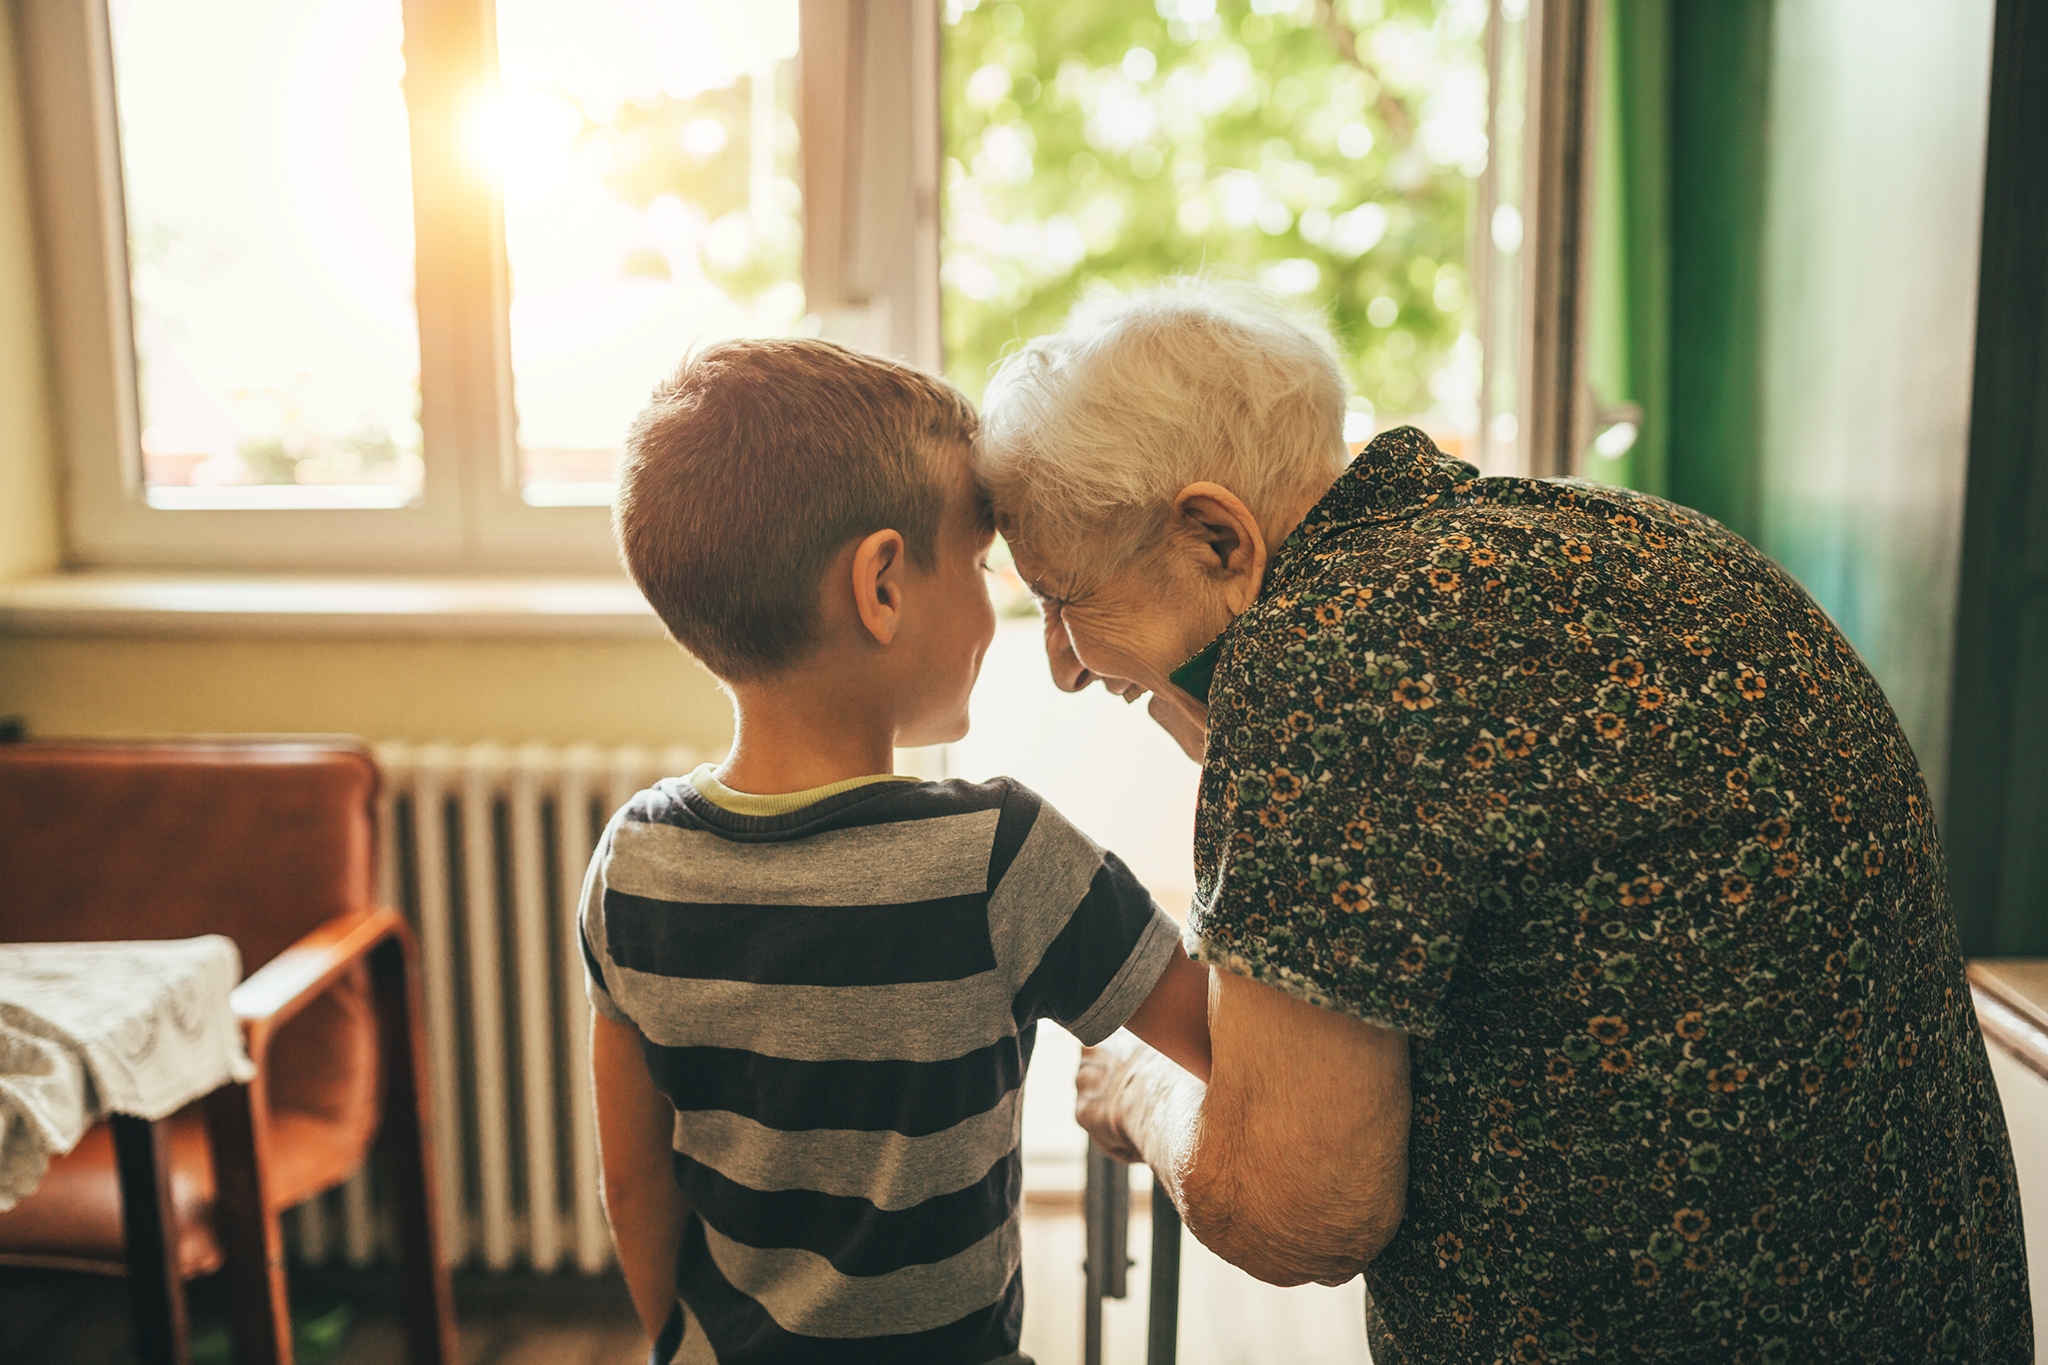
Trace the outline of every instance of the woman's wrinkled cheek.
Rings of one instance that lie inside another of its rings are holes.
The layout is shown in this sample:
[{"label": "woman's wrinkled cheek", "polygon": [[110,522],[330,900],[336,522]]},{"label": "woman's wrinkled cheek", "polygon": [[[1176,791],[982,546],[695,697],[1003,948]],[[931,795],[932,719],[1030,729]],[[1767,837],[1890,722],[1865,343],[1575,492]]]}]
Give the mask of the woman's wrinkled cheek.
[{"label": "woman's wrinkled cheek", "polygon": [[1078,664],[1104,683],[1107,689],[1121,696],[1134,687],[1139,694],[1148,689],[1136,684],[1155,669],[1149,664],[1142,633],[1125,613],[1069,606],[1063,614],[1067,633]]}]

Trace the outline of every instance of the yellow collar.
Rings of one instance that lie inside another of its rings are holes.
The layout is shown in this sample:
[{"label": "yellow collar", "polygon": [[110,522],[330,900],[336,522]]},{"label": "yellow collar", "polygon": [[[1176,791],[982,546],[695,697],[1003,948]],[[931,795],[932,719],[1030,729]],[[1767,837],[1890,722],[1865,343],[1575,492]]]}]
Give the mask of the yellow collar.
[{"label": "yellow collar", "polygon": [[764,795],[745,793],[729,788],[715,776],[713,766],[706,762],[690,773],[689,780],[698,793],[718,807],[733,814],[759,817],[789,814],[841,793],[879,782],[918,782],[918,778],[892,774],[878,774],[856,777],[802,791]]}]

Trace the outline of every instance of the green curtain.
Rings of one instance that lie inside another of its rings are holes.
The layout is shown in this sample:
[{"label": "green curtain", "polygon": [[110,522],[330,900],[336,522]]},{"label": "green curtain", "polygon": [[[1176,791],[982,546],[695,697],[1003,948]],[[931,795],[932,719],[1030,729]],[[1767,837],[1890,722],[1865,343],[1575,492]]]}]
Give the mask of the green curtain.
[{"label": "green curtain", "polygon": [[1588,368],[1601,401],[1637,403],[1644,418],[1635,447],[1619,460],[1589,462],[1589,474],[1695,506],[1750,537],[1758,531],[1759,342],[1772,0],[1612,0],[1606,24],[1593,275],[1593,321]]},{"label": "green curtain", "polygon": [[1706,512],[1752,540],[1758,532],[1761,371],[1759,363],[1771,0],[1692,0],[1670,6],[1670,378],[1669,493],[1676,501]]},{"label": "green curtain", "polygon": [[1951,712],[1951,757],[1943,832],[1953,897],[1967,954],[2048,955],[2048,691],[2048,195],[2042,192],[2042,148],[2048,141],[2048,26],[2031,0],[1998,0],[1992,59],[1972,412]]},{"label": "green curtain", "polygon": [[1589,379],[1601,405],[1637,404],[1643,416],[1634,445],[1618,457],[1587,456],[1590,477],[1660,495],[1669,494],[1670,275],[1669,88],[1671,49],[1669,0],[1614,0],[1604,35],[1596,148]]}]

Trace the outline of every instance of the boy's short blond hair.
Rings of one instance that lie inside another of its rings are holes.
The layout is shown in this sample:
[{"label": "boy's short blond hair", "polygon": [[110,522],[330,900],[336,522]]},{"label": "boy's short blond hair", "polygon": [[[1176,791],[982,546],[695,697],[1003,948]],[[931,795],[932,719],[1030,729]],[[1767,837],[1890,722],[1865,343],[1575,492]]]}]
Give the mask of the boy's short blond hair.
[{"label": "boy's short blond hair", "polygon": [[722,341],[691,356],[655,392],[629,431],[620,465],[613,524],[625,565],[673,638],[726,682],[750,682],[778,672],[803,654],[815,635],[819,584],[832,557],[850,541],[886,528],[902,532],[915,564],[931,568],[948,494],[968,480],[967,449],[978,429],[972,404],[944,382],[914,369],[818,339]]}]

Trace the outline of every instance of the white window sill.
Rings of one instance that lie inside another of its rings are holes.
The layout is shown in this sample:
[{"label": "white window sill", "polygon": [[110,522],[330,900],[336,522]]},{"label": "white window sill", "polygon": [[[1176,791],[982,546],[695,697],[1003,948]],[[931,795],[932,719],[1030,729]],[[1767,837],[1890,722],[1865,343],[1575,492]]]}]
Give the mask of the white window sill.
[{"label": "white window sill", "polygon": [[661,625],[635,587],[623,575],[535,578],[467,576],[353,577],[308,575],[211,575],[83,572],[54,574],[0,584],[0,635],[244,635],[462,636],[662,638]]}]

